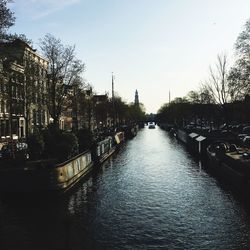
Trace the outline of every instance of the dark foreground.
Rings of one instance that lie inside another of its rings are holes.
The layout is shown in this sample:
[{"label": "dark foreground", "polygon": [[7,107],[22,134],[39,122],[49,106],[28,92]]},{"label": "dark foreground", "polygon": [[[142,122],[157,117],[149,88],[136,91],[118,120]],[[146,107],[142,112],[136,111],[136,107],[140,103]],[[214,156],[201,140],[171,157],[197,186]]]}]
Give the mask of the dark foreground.
[{"label": "dark foreground", "polygon": [[234,192],[225,184],[220,183],[206,172],[185,150],[181,144],[168,137],[167,133],[157,128],[152,130],[145,128],[133,140],[129,141],[119,153],[104,164],[101,169],[93,172],[76,187],[67,194],[61,197],[54,197],[47,194],[33,196],[23,195],[0,195],[0,249],[64,250],[101,249],[250,249],[250,214],[248,206],[243,197]]}]

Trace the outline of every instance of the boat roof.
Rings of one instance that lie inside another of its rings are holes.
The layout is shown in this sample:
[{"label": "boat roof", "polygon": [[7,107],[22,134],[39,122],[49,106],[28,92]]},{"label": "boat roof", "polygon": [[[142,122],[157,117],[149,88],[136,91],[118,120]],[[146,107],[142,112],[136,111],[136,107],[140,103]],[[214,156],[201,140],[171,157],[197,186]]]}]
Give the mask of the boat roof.
[{"label": "boat roof", "polygon": [[195,139],[196,141],[200,142],[206,139],[206,137],[199,135],[201,136],[199,136]]}]

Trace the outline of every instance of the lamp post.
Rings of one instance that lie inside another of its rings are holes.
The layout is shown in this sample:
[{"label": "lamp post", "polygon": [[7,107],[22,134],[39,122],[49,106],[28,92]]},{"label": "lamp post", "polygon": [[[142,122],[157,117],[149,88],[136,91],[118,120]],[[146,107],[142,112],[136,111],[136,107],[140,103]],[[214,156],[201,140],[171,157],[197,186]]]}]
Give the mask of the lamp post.
[{"label": "lamp post", "polygon": [[74,84],[72,85],[73,89],[73,110],[72,114],[73,112],[72,116],[73,114],[72,120],[73,118],[73,129],[74,131],[78,131],[78,107],[77,92],[77,84]]},{"label": "lamp post", "polygon": [[91,100],[92,88],[89,88],[86,92],[87,101],[88,107],[87,107],[88,123],[88,128],[90,132],[91,130]]}]

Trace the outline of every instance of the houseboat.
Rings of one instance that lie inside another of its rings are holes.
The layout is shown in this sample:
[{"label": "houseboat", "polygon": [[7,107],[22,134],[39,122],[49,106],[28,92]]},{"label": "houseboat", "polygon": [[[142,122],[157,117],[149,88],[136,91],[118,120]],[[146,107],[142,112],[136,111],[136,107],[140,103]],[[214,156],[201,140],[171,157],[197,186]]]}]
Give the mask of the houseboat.
[{"label": "houseboat", "polygon": [[112,138],[111,136],[97,143],[93,148],[75,156],[61,163],[57,163],[55,159],[44,159],[33,161],[26,158],[22,158],[10,159],[12,158],[1,159],[0,166],[0,192],[24,192],[47,191],[54,191],[65,192],[75,184],[83,177],[87,175],[92,169],[93,165],[97,165],[102,163],[111,156],[114,152],[118,150],[120,146],[124,141],[124,132],[118,132]]},{"label": "houseboat", "polygon": [[136,136],[139,129],[139,125],[135,124],[132,124],[128,125],[124,125],[120,128],[123,130],[124,134],[124,135],[126,138],[127,139],[131,139],[135,137]]},{"label": "houseboat", "polygon": [[244,192],[248,190],[250,186],[250,148],[238,147],[234,144],[229,144],[226,142],[216,142],[207,147],[207,153],[209,165],[207,166],[217,175],[223,180],[231,184],[236,188]]},{"label": "houseboat", "polygon": [[125,140],[124,133],[124,132],[117,132],[114,137],[112,137],[110,136],[103,140],[98,142],[92,153],[92,156],[96,165],[98,165],[102,163],[106,160],[113,154],[117,151],[124,141]]},{"label": "houseboat", "polygon": [[0,190],[3,191],[26,191],[24,192],[42,191],[48,190],[53,191],[65,191],[71,187],[76,183],[92,169],[93,163],[91,156],[91,152],[88,150],[62,163],[58,164],[55,163],[55,160],[48,160],[28,161],[16,163],[12,161],[11,165],[6,162],[0,166]]}]

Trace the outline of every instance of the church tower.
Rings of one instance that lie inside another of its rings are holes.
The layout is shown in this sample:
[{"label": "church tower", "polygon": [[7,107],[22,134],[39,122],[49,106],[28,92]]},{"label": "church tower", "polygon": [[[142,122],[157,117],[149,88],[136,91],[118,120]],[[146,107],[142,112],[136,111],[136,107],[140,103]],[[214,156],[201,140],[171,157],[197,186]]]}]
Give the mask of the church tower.
[{"label": "church tower", "polygon": [[139,106],[139,97],[137,89],[136,88],[135,95],[135,99],[134,104],[137,106]]}]

